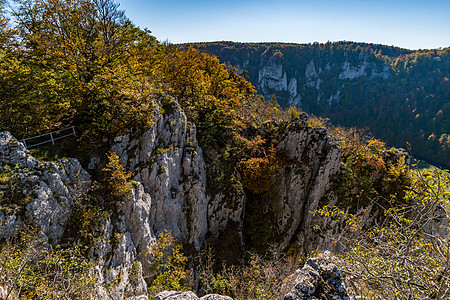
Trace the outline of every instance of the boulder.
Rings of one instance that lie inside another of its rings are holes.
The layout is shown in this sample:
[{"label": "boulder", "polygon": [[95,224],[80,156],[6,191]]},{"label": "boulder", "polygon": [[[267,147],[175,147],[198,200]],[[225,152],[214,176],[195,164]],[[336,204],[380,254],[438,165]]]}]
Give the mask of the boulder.
[{"label": "boulder", "polygon": [[216,294],[209,294],[204,296],[200,298],[190,291],[185,292],[169,291],[164,291],[155,296],[155,300],[232,300],[232,298],[227,296],[224,296]]},{"label": "boulder", "polygon": [[295,284],[290,293],[286,294],[282,300],[311,300],[316,299],[339,300],[350,300],[346,287],[339,270],[332,260],[330,252],[325,252],[324,254],[318,257],[308,259],[304,267],[296,272],[297,276],[295,280]]}]

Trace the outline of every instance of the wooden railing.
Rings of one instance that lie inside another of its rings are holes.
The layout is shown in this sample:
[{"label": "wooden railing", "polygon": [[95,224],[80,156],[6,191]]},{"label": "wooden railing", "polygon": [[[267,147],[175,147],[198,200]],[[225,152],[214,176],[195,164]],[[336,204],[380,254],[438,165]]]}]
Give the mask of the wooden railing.
[{"label": "wooden railing", "polygon": [[[62,129],[48,133],[35,136],[23,139],[21,141],[27,149],[33,147],[48,143],[50,143],[50,142],[54,145],[56,141],[64,138],[70,136],[76,136],[75,126],[70,127]],[[43,140],[47,136],[50,138],[46,140]],[[32,143],[33,140],[38,141],[37,143]]]}]

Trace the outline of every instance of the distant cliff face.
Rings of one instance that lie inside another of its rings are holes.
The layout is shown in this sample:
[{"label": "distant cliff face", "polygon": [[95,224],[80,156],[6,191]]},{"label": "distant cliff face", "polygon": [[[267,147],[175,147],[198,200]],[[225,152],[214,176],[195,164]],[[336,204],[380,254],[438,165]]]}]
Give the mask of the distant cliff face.
[{"label": "distant cliff face", "polygon": [[[366,80],[383,79],[389,78],[392,74],[390,67],[380,62],[369,62],[367,55],[360,53],[358,58],[354,63],[346,59],[341,63],[327,64],[323,66],[312,58],[305,66],[301,66],[293,72],[289,72],[288,61],[284,60],[281,56],[273,56],[265,63],[261,62],[256,83],[255,84],[258,89],[266,99],[270,99],[273,94],[277,95],[277,100],[284,106],[295,105],[301,107],[306,107],[314,105],[330,105],[340,103],[342,90],[352,81],[356,80],[362,77]],[[236,65],[238,69],[243,70],[247,64],[245,63]]]},{"label": "distant cliff face", "polygon": [[235,67],[246,76],[263,96],[269,101],[274,93],[278,102],[283,107],[294,105],[301,107],[305,112],[330,118],[332,123],[346,126],[367,127],[378,137],[397,147],[404,147],[407,140],[412,146],[412,151],[419,157],[444,166],[450,166],[450,80],[450,49],[423,51],[415,51],[379,45],[346,42],[308,45],[288,44],[243,44],[227,42],[192,44],[200,50],[215,55],[223,62]]},{"label": "distant cliff face", "polygon": [[[236,44],[225,42],[221,43],[206,43],[193,45],[201,50],[217,56],[222,61],[230,65],[237,67],[239,71],[246,70],[250,80],[264,97],[268,100],[275,92],[278,102],[283,106],[296,105],[308,110],[318,106],[329,106],[340,102],[342,92],[346,86],[353,85],[356,80],[370,81],[387,79],[392,76],[394,72],[386,61],[373,55],[370,51],[354,47],[333,45],[320,47],[316,45],[268,44]],[[409,53],[406,51],[396,50],[402,54]]]}]

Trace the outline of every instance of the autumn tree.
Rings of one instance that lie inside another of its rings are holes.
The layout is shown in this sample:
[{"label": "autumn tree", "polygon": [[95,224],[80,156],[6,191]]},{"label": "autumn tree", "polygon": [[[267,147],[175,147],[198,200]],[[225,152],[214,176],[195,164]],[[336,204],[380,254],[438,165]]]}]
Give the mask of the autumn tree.
[{"label": "autumn tree", "polygon": [[[2,128],[9,130],[19,137],[51,129],[76,124],[82,132],[90,128],[90,136],[117,134],[118,128],[142,125],[145,121],[143,115],[150,114],[153,108],[148,102],[148,92],[143,93],[143,89],[149,89],[147,84],[139,84],[135,74],[143,73],[141,64],[144,59],[149,59],[149,50],[158,44],[148,30],[136,27],[132,23],[112,0],[71,0],[67,1],[55,0],[17,0],[13,16],[16,27],[15,45],[8,54],[0,57],[0,92],[3,97],[1,108],[5,112],[0,121]],[[135,102],[143,98],[147,103]],[[96,119],[96,124],[91,124]]]}]

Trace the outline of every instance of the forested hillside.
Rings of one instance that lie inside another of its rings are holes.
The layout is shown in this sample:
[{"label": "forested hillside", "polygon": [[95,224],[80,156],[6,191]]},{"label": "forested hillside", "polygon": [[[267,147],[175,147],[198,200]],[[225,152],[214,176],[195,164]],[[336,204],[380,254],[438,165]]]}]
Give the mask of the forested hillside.
[{"label": "forested hillside", "polygon": [[411,143],[412,151],[417,157],[442,165],[450,166],[450,48],[439,50],[422,50],[416,51],[380,45],[346,42],[319,44],[252,44],[225,42],[189,44],[202,51],[215,55],[222,61],[239,68],[265,97],[269,101],[274,94],[282,107],[299,106],[306,112],[330,118],[332,123],[348,126],[366,127],[377,136],[392,146],[407,147],[406,142]]}]

